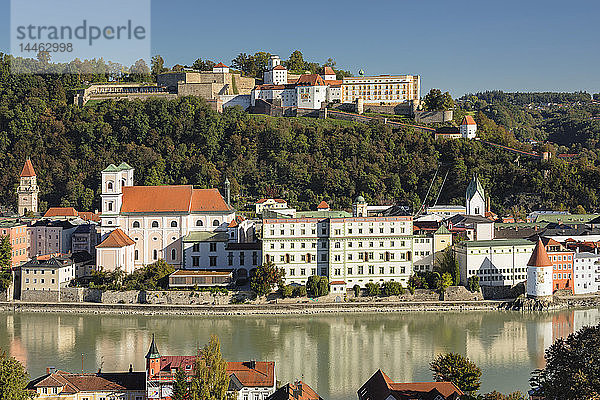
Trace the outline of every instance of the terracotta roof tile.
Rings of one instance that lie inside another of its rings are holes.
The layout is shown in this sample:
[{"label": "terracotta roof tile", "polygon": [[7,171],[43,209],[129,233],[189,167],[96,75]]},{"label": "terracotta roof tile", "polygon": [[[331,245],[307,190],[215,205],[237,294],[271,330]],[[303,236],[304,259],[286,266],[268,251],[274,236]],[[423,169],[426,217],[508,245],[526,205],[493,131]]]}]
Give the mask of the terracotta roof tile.
[{"label": "terracotta roof tile", "polygon": [[121,209],[121,213],[144,213],[167,212],[184,212],[231,211],[231,208],[227,205],[217,189],[193,189],[193,185],[180,185],[178,186],[129,186],[123,188],[123,199]]},{"label": "terracotta roof tile", "polygon": [[302,74],[298,79],[295,84],[301,86],[324,86],[325,84],[321,76],[317,74]]},{"label": "terracotta roof tile", "polygon": [[120,248],[135,244],[135,242],[121,230],[122,229],[117,228],[110,233],[106,239],[96,246],[98,248]]},{"label": "terracotta roof tile", "polygon": [[323,75],[336,75],[334,70],[331,67],[327,66],[325,68],[324,66],[324,71]]},{"label": "terracotta roof tile", "polygon": [[228,68],[228,66],[227,66],[221,62],[220,62],[213,67],[214,68]]},{"label": "terracotta roof tile", "polygon": [[31,160],[28,158],[25,163],[23,167],[22,171],[20,175],[22,177],[29,177],[36,176]]},{"label": "terracotta roof tile", "polygon": [[282,65],[277,65],[277,66],[272,69],[274,70],[286,70],[286,68]]},{"label": "terracotta roof tile", "polygon": [[461,125],[476,125],[476,123],[472,116],[470,115],[465,115],[461,123]]},{"label": "terracotta roof tile", "polygon": [[70,216],[77,217],[79,214],[77,210],[76,210],[72,207],[50,207],[46,212],[43,217],[47,218],[52,217],[72,217]]},{"label": "terracotta roof tile", "polygon": [[[275,385],[274,362],[266,361],[257,361],[255,362],[227,362],[227,374],[234,375],[245,387],[270,387]],[[254,368],[250,365],[254,363]]]},{"label": "terracotta roof tile", "polygon": [[545,267],[553,265],[548,256],[543,243],[541,239],[538,239],[536,246],[527,264],[528,266],[541,267]]},{"label": "terracotta roof tile", "polygon": [[329,209],[330,207],[327,202],[323,201],[321,201],[317,207],[317,210],[324,209]]},{"label": "terracotta roof tile", "polygon": [[320,400],[321,398],[311,387],[302,381],[299,381],[294,383],[289,383],[282,387],[277,390],[277,391],[267,398],[267,400]]},{"label": "terracotta roof tile", "polygon": [[391,394],[393,398],[409,399],[422,397],[418,395],[423,395],[437,392],[445,398],[455,395],[463,396],[463,392],[451,382],[427,382],[405,383],[394,383],[383,371],[379,370],[358,390],[359,399],[363,400],[367,398],[371,400],[386,400]]},{"label": "terracotta roof tile", "polygon": [[333,285],[344,285],[347,283],[344,281],[331,281],[330,284]]}]

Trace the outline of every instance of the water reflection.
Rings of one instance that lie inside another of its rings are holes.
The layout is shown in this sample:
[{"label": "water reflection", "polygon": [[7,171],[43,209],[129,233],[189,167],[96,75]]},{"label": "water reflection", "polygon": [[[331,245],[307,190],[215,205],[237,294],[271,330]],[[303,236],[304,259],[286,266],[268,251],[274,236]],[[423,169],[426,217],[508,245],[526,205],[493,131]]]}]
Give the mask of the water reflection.
[{"label": "water reflection", "polygon": [[277,379],[283,383],[301,377],[327,399],[356,398],[356,390],[377,368],[382,368],[396,381],[432,380],[427,364],[437,354],[450,351],[464,353],[483,369],[483,390],[527,390],[530,370],[544,366],[543,352],[557,337],[563,337],[585,325],[597,324],[600,320],[599,309],[539,314],[477,312],[469,313],[352,314],[336,314],[324,316],[248,317],[165,317],[25,313],[0,313],[0,346],[26,365],[32,376],[39,376],[49,366],[75,371],[81,370],[83,353],[83,370],[126,370],[131,363],[137,371],[144,369],[144,356],[148,348],[152,333],[156,334],[160,352],[164,354],[195,354],[197,347],[205,343],[211,333],[217,333],[221,339],[224,355],[231,360],[263,359],[276,361]]}]

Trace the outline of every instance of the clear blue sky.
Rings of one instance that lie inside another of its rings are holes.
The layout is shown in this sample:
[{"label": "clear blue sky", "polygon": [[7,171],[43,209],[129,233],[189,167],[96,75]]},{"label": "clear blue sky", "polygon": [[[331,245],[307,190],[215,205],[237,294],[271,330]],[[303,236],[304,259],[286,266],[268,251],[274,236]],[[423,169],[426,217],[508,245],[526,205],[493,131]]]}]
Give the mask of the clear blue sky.
[{"label": "clear blue sky", "polygon": [[[335,58],[338,66],[356,73],[361,68],[368,74],[419,74],[422,78],[422,96],[432,87],[450,91],[456,97],[468,92],[496,89],[508,91],[577,91],[600,92],[600,1],[511,0],[495,1],[482,0],[350,1],[272,1],[152,0],[152,52],[163,56],[167,65],[192,63],[198,57],[228,63],[240,52],[270,51],[286,59],[293,50],[300,49],[307,60],[323,63],[329,57]],[[9,52],[9,0],[0,0],[0,51]]]}]

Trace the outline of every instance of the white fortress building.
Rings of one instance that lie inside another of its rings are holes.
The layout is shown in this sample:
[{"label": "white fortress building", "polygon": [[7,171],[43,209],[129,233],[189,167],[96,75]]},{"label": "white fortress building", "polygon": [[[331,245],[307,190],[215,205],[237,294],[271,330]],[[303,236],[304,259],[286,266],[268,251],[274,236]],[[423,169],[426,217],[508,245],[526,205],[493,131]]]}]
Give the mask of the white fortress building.
[{"label": "white fortress building", "polygon": [[463,119],[459,128],[459,131],[462,137],[466,139],[472,139],[476,138],[477,126],[475,121],[472,116],[466,115]]},{"label": "white fortress building", "polygon": [[134,169],[125,162],[116,167],[113,163],[102,171],[102,190],[101,199],[102,209],[100,230],[102,241],[97,247],[97,265],[105,270],[120,268],[128,272],[161,259],[178,268],[183,264],[183,249],[182,238],[192,232],[227,231],[227,226],[235,219],[235,212],[226,202],[217,189],[194,189],[192,185],[162,186],[134,186]]},{"label": "white fortress building", "polygon": [[361,98],[365,104],[383,104],[387,105],[394,104],[398,104],[410,101],[419,101],[420,97],[420,76],[416,75],[381,75],[377,76],[344,77],[342,85],[342,102],[347,103],[351,103]]}]

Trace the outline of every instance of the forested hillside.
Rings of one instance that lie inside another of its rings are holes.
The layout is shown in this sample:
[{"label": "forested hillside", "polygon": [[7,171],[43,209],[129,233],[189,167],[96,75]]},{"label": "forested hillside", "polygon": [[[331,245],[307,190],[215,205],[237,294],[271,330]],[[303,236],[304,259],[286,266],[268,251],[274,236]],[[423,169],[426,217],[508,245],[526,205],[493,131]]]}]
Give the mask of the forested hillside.
[{"label": "forested hillside", "polygon": [[[493,209],[502,213],[514,210],[520,213],[532,209],[582,206],[589,211],[599,209],[600,178],[597,151],[589,151],[571,164],[557,159],[544,164],[521,158],[517,164],[514,154],[501,152],[476,141],[458,141],[436,142],[430,135],[376,124],[371,125],[329,120],[278,118],[250,115],[236,108],[221,114],[211,111],[200,98],[185,98],[169,101],[106,102],[82,108],[67,104],[68,92],[64,79],[84,79],[80,77],[31,76],[19,77],[10,75],[4,63],[0,72],[0,179],[0,205],[15,206],[15,191],[20,170],[26,157],[31,156],[37,171],[41,193],[42,206],[71,205],[81,210],[92,210],[99,207],[100,171],[109,163],[127,162],[136,168],[136,184],[193,184],[199,187],[221,187],[226,177],[230,178],[235,206],[242,208],[248,200],[268,195],[286,197],[292,206],[301,209],[314,208],[322,198],[336,208],[349,208],[354,197],[361,193],[372,203],[401,203],[419,207],[437,168],[441,164],[428,204],[433,202],[444,175],[449,170],[448,178],[440,197],[440,203],[462,203],[466,185],[472,174],[478,173],[491,197]],[[482,114],[481,119],[482,134],[508,141],[514,140],[511,135]]]}]

